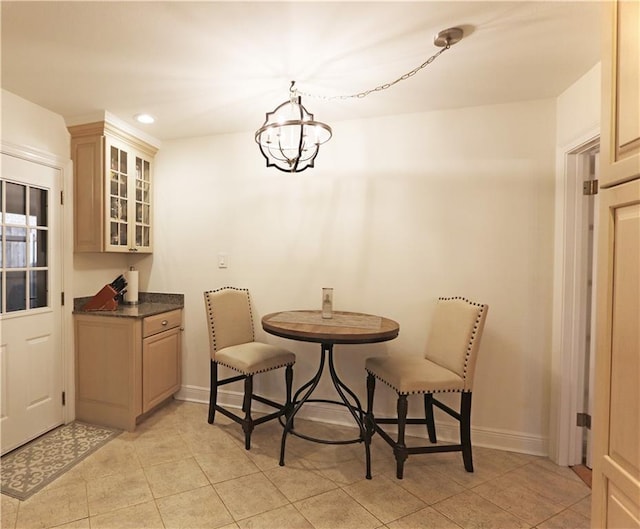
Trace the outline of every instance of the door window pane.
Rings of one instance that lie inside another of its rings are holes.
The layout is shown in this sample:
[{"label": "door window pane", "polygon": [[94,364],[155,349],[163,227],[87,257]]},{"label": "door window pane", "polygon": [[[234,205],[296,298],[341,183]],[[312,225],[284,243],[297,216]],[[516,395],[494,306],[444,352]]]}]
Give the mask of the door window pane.
[{"label": "door window pane", "polygon": [[12,312],[26,309],[26,271],[8,271],[6,274],[6,288],[7,292],[6,307],[7,312]]},{"label": "door window pane", "polygon": [[48,203],[47,205],[48,193],[46,190],[32,187],[29,190],[29,225],[36,226],[46,227],[48,222],[47,217],[47,213]]},{"label": "door window pane", "polygon": [[30,266],[37,267],[47,267],[47,262],[48,250],[47,246],[48,236],[48,231],[40,229],[30,229]]},{"label": "door window pane", "polygon": [[48,273],[46,270],[30,271],[30,301],[29,308],[33,309],[47,306],[48,290]]},{"label": "door window pane", "polygon": [[27,228],[10,227],[5,227],[5,241],[6,268],[23,268],[27,266]]},{"label": "door window pane", "polygon": [[5,223],[21,225],[26,225],[26,186],[19,184],[8,182],[6,184],[6,212]]}]

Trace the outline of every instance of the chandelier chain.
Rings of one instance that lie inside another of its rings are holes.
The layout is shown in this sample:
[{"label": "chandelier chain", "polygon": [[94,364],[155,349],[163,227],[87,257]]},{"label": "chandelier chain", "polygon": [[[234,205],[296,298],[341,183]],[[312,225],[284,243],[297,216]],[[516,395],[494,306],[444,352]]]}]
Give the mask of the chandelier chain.
[{"label": "chandelier chain", "polygon": [[356,98],[361,99],[374,92],[379,92],[389,88],[400,82],[408,79],[429,65],[439,57],[443,53],[450,48],[450,44],[446,43],[439,51],[430,57],[420,65],[391,82],[385,83],[374,88],[353,94],[349,95],[323,96],[309,93],[297,90],[298,93],[303,96],[327,101],[336,100],[342,100]]}]

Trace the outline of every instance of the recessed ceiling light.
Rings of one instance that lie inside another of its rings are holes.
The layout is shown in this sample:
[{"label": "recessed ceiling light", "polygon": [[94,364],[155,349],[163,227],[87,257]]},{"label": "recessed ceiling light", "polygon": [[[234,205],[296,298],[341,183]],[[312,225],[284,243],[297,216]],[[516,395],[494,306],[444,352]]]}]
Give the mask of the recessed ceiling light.
[{"label": "recessed ceiling light", "polygon": [[155,118],[148,114],[142,113],[134,116],[134,118],[137,122],[145,124],[151,124],[155,122]]}]

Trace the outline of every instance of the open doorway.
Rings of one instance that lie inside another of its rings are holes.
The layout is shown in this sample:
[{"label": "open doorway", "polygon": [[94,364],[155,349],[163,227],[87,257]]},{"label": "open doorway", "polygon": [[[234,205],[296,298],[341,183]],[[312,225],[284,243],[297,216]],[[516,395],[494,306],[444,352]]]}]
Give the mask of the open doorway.
[{"label": "open doorway", "polygon": [[590,455],[591,445],[590,423],[593,388],[594,327],[595,259],[595,236],[597,224],[597,191],[599,144],[599,137],[595,135],[578,144],[566,149],[562,158],[562,177],[557,189],[558,195],[556,232],[556,282],[554,298],[554,327],[553,336],[554,372],[552,394],[552,415],[550,457],[561,466],[583,466],[587,470],[591,463]]}]

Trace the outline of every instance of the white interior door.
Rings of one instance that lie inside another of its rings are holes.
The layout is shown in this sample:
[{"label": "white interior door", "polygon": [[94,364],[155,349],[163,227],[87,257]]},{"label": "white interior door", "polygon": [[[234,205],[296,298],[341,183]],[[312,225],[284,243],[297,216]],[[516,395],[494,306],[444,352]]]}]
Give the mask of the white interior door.
[{"label": "white interior door", "polygon": [[0,421],[2,454],[9,451],[63,423],[62,386],[62,312],[61,308],[62,270],[60,183],[60,170],[2,153],[0,188],[0,238],[1,242],[0,263],[0,384]]}]

